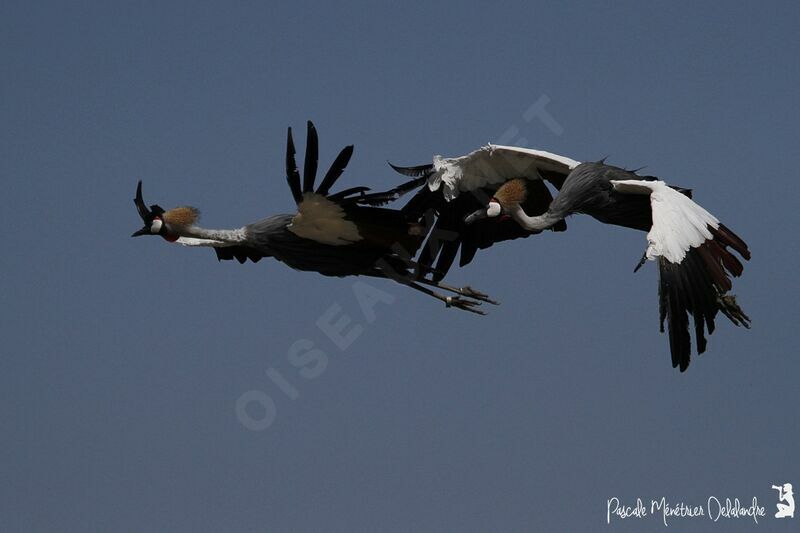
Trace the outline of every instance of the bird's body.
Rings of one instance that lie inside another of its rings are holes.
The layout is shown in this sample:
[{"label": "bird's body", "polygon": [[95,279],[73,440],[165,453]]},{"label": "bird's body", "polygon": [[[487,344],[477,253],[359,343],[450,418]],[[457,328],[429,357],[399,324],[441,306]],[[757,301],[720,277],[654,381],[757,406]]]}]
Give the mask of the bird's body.
[{"label": "bird's body", "polygon": [[[435,157],[433,164],[395,169],[405,174],[427,177],[427,188],[417,194],[417,198],[425,199],[438,194],[437,223],[457,233],[456,245],[440,245],[437,269],[446,273],[460,244],[463,265],[471,260],[476,248],[487,248],[497,242],[550,230],[566,230],[565,219],[574,214],[586,214],[602,222],[648,232],[648,247],[637,269],[648,259],[659,261],[659,307],[663,332],[665,320],[668,325],[673,366],[686,370],[691,356],[689,316],[693,317],[697,353],[703,353],[706,348],[706,334],[714,331],[717,312],[723,312],[734,324],[749,327],[749,319],[728,292],[732,287],[730,277],[741,275],[743,267],[732,251],[749,260],[750,255],[746,244],[712,215],[691,200],[691,191],[671,186],[651,176],[645,176],[600,162],[580,163],[574,159],[538,150],[489,146],[455,159]],[[546,180],[559,191],[554,199],[545,185]],[[467,244],[479,240],[478,246]],[[426,258],[431,263],[435,256]]]},{"label": "bird's body", "polygon": [[732,297],[725,294],[733,287],[729,276],[740,276],[744,268],[732,251],[749,260],[750,254],[746,244],[712,215],[689,198],[690,191],[670,186],[651,176],[641,176],[627,170],[598,162],[580,164],[569,174],[556,197],[544,213],[531,217],[526,214],[520,203],[509,202],[501,208],[529,232],[541,232],[573,214],[580,213],[589,215],[602,222],[648,232],[648,246],[640,266],[646,259],[658,261],[660,274],[659,303],[662,332],[665,320],[668,325],[673,366],[685,370],[688,366],[692,349],[689,328],[689,314],[693,317],[697,354],[706,350],[706,333],[711,334],[715,328],[714,318],[720,310],[736,325],[748,325],[748,319]]},{"label": "bird's body", "polygon": [[[491,299],[470,287],[454,288],[441,283],[460,248],[462,266],[470,262],[478,249],[485,249],[498,242],[525,237],[545,230],[566,231],[566,218],[574,214],[587,214],[602,222],[647,232],[648,247],[636,270],[648,259],[658,261],[661,328],[668,324],[673,366],[686,370],[692,352],[688,318],[693,317],[697,353],[706,351],[706,335],[714,332],[716,315],[722,311],[734,324],[749,327],[749,320],[730,294],[732,277],[741,275],[743,268],[733,251],[745,259],[751,258],[746,244],[715,217],[691,200],[691,191],[602,162],[586,163],[540,150],[490,145],[458,158],[435,157],[432,164],[393,168],[415,179],[386,192],[368,193],[368,187],[355,187],[336,193],[329,193],[352,155],[352,146],[343,149],[315,191],[318,149],[316,131],[309,121],[303,180],[297,168],[291,128],[287,140],[286,169],[287,181],[297,206],[297,213],[274,215],[236,229],[208,230],[197,225],[199,211],[187,206],[166,211],[156,205],[145,207],[139,182],[135,203],[146,226],[133,235],[159,235],[176,245],[214,247],[219,260],[257,261],[270,256],[295,269],[337,277],[360,275],[391,279],[461,309],[483,314],[474,307]],[[413,198],[400,210],[380,207],[419,187]],[[434,286],[458,295],[447,297],[422,285]],[[559,191],[554,198],[547,184]]]},{"label": "bird's body", "polygon": [[582,163],[572,171],[564,182],[559,193],[552,201],[546,212],[549,217],[555,220],[562,220],[572,214],[577,213],[587,214],[602,222],[645,231],[649,231],[652,224],[650,204],[649,199],[640,195],[622,194],[613,187],[612,180],[632,179],[654,181],[656,178],[639,176],[629,171],[601,163]]},{"label": "bird's body", "polygon": [[[293,230],[297,215],[287,214],[274,215],[245,226],[241,229],[243,237],[241,242],[233,246],[215,248],[220,260],[238,259],[241,263],[249,259],[255,262],[264,257],[272,257],[296,270],[316,272],[326,276],[344,277],[354,275],[379,275],[380,270],[376,269],[376,262],[382,259],[396,265],[401,269],[401,261],[396,252],[403,251],[409,258],[415,255],[424,237],[422,229],[414,230],[418,226],[400,216],[400,211],[379,208],[355,206],[348,210],[348,218],[340,220],[353,226],[342,232],[327,231],[323,225],[316,234],[318,240],[300,236]],[[355,239],[347,244],[333,244],[329,242],[340,237],[343,233]]]},{"label": "bird's body", "polygon": [[[376,207],[397,197],[396,190],[381,193],[365,194],[367,187],[358,187],[331,194],[330,189],[342,173],[352,153],[352,146],[346,147],[338,156],[317,189],[314,190],[318,151],[318,142],[315,127],[309,121],[303,182],[294,160],[295,150],[290,128],[288,136],[286,164],[287,180],[298,208],[298,213],[274,215],[236,229],[205,229],[196,224],[200,213],[192,207],[180,207],[166,211],[156,205],[146,208],[141,193],[141,181],[138,186],[135,204],[146,226],[133,235],[160,235],[167,241],[186,246],[214,248],[219,260],[257,261],[265,257],[272,257],[297,270],[315,272],[327,276],[339,277],[360,275],[387,278],[444,301],[449,306],[480,313],[475,307],[483,301],[494,303],[485,295],[468,287],[456,289],[424,278],[426,270],[420,269],[414,258],[425,238],[427,229],[416,215],[398,210]],[[421,285],[435,286],[458,295],[447,297]]]}]

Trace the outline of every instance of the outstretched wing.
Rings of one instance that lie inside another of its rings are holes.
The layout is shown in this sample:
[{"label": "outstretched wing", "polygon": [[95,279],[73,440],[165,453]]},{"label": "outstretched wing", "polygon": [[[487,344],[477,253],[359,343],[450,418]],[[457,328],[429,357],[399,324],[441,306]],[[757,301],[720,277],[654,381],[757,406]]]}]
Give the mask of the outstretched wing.
[{"label": "outstretched wing", "polygon": [[464,156],[452,158],[437,156],[433,157],[432,170],[427,177],[428,187],[433,191],[441,189],[445,199],[449,201],[463,192],[473,191],[490,186],[498,186],[511,178],[544,179],[550,181],[556,188],[560,188],[570,171],[580,163],[567,157],[539,150],[524,148],[489,144]]},{"label": "outstretched wing", "polygon": [[[348,219],[344,208],[334,199],[329,199],[327,195],[330,188],[342,174],[353,152],[353,147],[349,146],[343,149],[333,163],[316,192],[314,186],[318,162],[318,135],[312,122],[308,120],[304,172],[302,186],[295,158],[296,153],[291,126],[287,133],[286,168],[287,181],[299,211],[287,229],[300,237],[305,238],[324,244],[339,246],[353,243],[362,239],[355,223]],[[345,191],[348,193],[362,193],[369,188],[363,187]]]},{"label": "outstretched wing", "polygon": [[288,228],[295,235],[321,243],[337,246],[351,244],[359,241],[363,238],[355,221],[351,219],[342,205],[322,195],[311,192],[303,194],[303,201],[298,204],[298,211]]},{"label": "outstretched wing", "polygon": [[689,366],[691,352],[691,340],[689,328],[689,315],[693,316],[697,353],[704,353],[706,346],[705,332],[713,333],[715,315],[720,310],[737,325],[749,326],[749,320],[731,297],[725,294],[733,287],[730,276],[739,277],[743,270],[742,263],[733,255],[732,250],[746,260],[750,260],[750,253],[746,244],[715,217],[688,197],[661,181],[631,180],[610,180],[614,190],[623,195],[649,195],[652,217],[652,226],[647,236],[648,242],[645,258],[659,261],[659,293],[661,332],[667,320],[673,366],[683,371]]},{"label": "outstretched wing", "polygon": [[[307,135],[302,186],[300,176],[295,157],[296,153],[291,126],[287,132],[286,167],[287,181],[295,201],[298,205],[302,202],[306,193],[313,193],[318,163],[318,137],[316,129],[312,121],[307,121]],[[353,153],[353,146],[349,145],[342,149],[326,174],[316,193],[322,196],[327,196],[331,187],[342,174],[348,163]],[[363,186],[358,192],[370,190]]]},{"label": "outstretched wing", "polygon": [[365,246],[387,246],[396,243],[415,252],[421,240],[420,231],[410,219],[401,211],[370,207],[384,204],[394,200],[409,190],[417,187],[422,183],[415,180],[387,192],[367,194],[369,187],[355,187],[331,194],[330,190],[343,173],[353,153],[353,145],[345,147],[336,158],[317,189],[313,191],[318,163],[318,136],[313,123],[309,121],[307,125],[307,137],[302,186],[295,158],[295,148],[290,127],[287,136],[286,171],[287,181],[297,204],[298,211],[286,229],[299,237],[332,246],[345,246],[361,242]]}]

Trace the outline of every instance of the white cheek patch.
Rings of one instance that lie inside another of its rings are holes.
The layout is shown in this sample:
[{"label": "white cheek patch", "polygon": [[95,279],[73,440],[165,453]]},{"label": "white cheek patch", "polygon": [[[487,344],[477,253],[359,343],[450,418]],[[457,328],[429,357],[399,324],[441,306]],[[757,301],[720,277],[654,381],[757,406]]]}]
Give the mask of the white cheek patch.
[{"label": "white cheek patch", "polygon": [[156,218],[153,221],[150,228],[150,232],[153,234],[157,234],[161,231],[163,224],[161,220]]},{"label": "white cheek patch", "polygon": [[495,217],[501,214],[501,207],[499,203],[491,201],[487,206],[486,215],[489,217]]}]

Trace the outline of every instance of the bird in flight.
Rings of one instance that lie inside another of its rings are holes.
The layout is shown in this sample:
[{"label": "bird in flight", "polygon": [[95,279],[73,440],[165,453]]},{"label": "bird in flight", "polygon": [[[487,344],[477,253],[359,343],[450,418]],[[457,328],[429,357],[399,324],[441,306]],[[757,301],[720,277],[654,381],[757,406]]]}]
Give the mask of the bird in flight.
[{"label": "bird in flight", "polygon": [[[462,266],[470,262],[478,249],[488,248],[496,242],[524,237],[547,230],[566,231],[565,219],[572,214],[587,214],[601,222],[647,232],[648,246],[634,273],[648,260],[658,261],[659,270],[659,314],[662,334],[666,321],[673,367],[686,371],[691,355],[690,315],[692,319],[697,353],[704,353],[707,343],[705,335],[714,332],[716,315],[721,311],[734,325],[749,328],[750,320],[729,292],[732,288],[731,278],[742,275],[743,267],[733,252],[749,261],[750,253],[746,243],[707,211],[692,200],[690,190],[672,186],[652,176],[641,176],[634,172],[600,162],[581,163],[573,159],[537,150],[505,146],[489,145],[461,157],[443,158],[437,155],[431,164],[406,167],[391,166],[397,171],[424,181],[425,185],[408,203],[434,207],[438,214],[434,228],[454,232],[460,237],[437,246],[425,246],[419,260],[423,267],[430,267],[436,260],[435,277],[447,273],[460,247]],[[552,185],[558,192],[554,199],[545,183]]]},{"label": "bird in flight", "polygon": [[286,167],[287,181],[297,208],[297,213],[274,215],[236,229],[208,229],[198,226],[199,212],[195,207],[182,207],[166,210],[157,205],[146,206],[142,194],[142,182],[138,183],[134,202],[144,225],[131,236],[160,236],[166,241],[184,246],[213,248],[219,260],[258,261],[265,257],[272,257],[297,270],[318,272],[323,275],[339,277],[359,275],[390,279],[444,302],[446,306],[484,315],[479,306],[484,302],[495,304],[487,295],[470,287],[452,287],[425,277],[430,269],[421,269],[414,258],[430,230],[418,212],[377,207],[392,201],[421,182],[416,180],[387,192],[369,193],[369,187],[354,187],[335,193],[329,192],[343,172],[353,153],[353,146],[347,146],[339,154],[317,188],[314,190],[318,161],[318,138],[315,126],[309,120],[302,183],[295,159],[295,148],[290,127],[287,136]]}]

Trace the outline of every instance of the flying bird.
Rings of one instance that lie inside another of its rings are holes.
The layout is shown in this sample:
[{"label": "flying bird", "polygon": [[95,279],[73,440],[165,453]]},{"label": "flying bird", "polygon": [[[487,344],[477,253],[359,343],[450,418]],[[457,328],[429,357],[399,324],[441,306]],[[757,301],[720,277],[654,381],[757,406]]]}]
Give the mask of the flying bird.
[{"label": "flying bird", "polygon": [[[439,223],[458,233],[458,237],[439,247],[436,271],[446,273],[460,245],[462,265],[471,261],[476,248],[486,248],[499,241],[523,237],[547,230],[564,231],[567,216],[577,213],[587,214],[602,222],[647,232],[648,246],[635,272],[648,260],[658,261],[660,330],[667,323],[672,365],[685,372],[691,356],[690,314],[693,320],[697,354],[704,353],[707,345],[706,334],[714,333],[716,316],[720,311],[736,325],[749,328],[750,320],[729,292],[732,288],[731,278],[742,275],[743,267],[732,251],[746,260],[750,259],[749,249],[743,240],[691,199],[691,190],[670,186],[660,180],[600,162],[585,163],[543,151],[503,146],[489,145],[463,157],[453,158],[435,157],[432,164],[409,167],[392,167],[403,174],[425,178],[426,186],[408,203],[436,203]],[[559,191],[554,200],[544,182],[549,183]],[[436,257],[430,255],[419,259],[424,264]],[[481,204],[471,212],[465,211],[476,204]]]},{"label": "flying bird", "polygon": [[[484,315],[478,307],[482,302],[495,303],[485,294],[470,287],[455,288],[424,277],[431,269],[424,269],[413,259],[429,231],[416,214],[378,206],[392,201],[419,184],[418,180],[383,193],[369,193],[369,187],[354,187],[335,193],[329,192],[343,172],[353,153],[353,146],[347,146],[338,155],[316,190],[314,188],[318,163],[318,138],[315,126],[309,121],[307,125],[307,140],[302,182],[295,158],[295,148],[290,127],[287,136],[286,167],[287,181],[297,208],[295,214],[278,214],[235,229],[208,229],[198,226],[199,212],[195,207],[182,207],[166,210],[157,205],[146,206],[142,196],[142,182],[138,183],[134,202],[145,226],[131,236],[157,235],[169,242],[186,246],[213,248],[219,260],[258,261],[264,257],[272,257],[297,270],[318,272],[323,275],[339,277],[359,275],[390,279],[442,301],[448,306]],[[424,286],[432,286],[454,295],[448,296]]]}]

